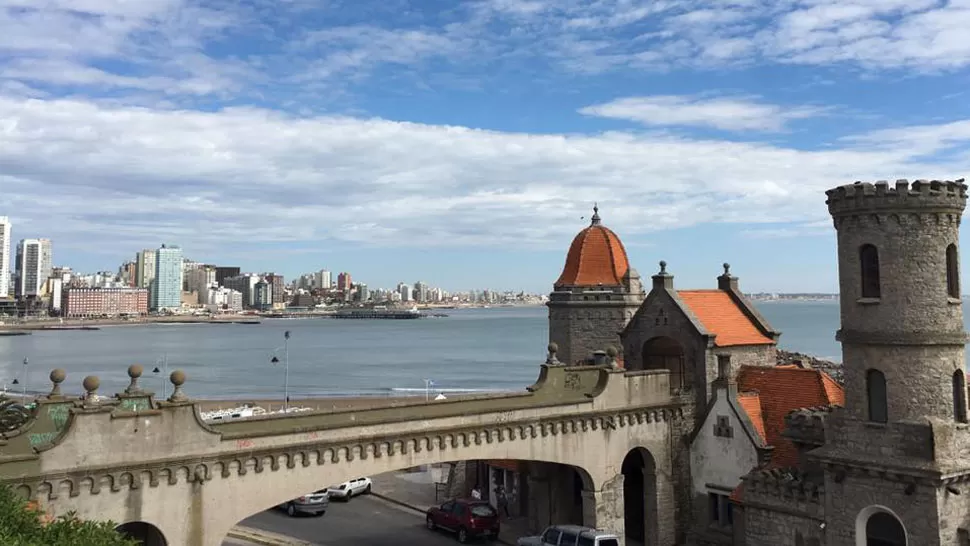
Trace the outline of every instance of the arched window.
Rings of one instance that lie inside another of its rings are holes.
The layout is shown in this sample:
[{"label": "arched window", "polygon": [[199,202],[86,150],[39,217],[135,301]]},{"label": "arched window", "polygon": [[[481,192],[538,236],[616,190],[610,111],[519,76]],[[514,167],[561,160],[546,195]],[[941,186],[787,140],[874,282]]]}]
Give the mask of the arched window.
[{"label": "arched window", "polygon": [[906,546],[906,539],[905,532],[900,522],[891,514],[881,511],[871,515],[866,524],[866,542],[867,546]]},{"label": "arched window", "polygon": [[886,423],[888,420],[887,397],[887,389],[885,376],[881,371],[874,369],[868,369],[866,375],[866,389],[868,400],[868,419],[873,422]]},{"label": "arched window", "polygon": [[875,246],[870,244],[866,244],[861,247],[859,252],[860,256],[861,271],[862,293],[863,298],[880,298],[880,276],[878,252]]},{"label": "arched window", "polygon": [[946,266],[947,288],[949,297],[958,299],[961,298],[960,290],[958,258],[957,248],[955,244],[950,244],[946,249]]},{"label": "arched window", "polygon": [[965,373],[962,369],[954,371],[952,378],[953,397],[954,409],[954,417],[957,422],[964,423],[968,422],[967,407],[967,391]]}]

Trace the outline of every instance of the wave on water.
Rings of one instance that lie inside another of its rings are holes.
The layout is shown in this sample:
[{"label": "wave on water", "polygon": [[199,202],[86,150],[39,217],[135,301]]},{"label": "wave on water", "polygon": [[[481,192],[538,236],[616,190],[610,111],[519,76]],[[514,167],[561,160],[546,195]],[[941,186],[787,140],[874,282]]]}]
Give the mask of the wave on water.
[{"label": "wave on water", "polygon": [[383,389],[390,392],[413,393],[423,393],[427,392],[444,393],[476,393],[503,392],[511,390],[507,388],[503,389],[497,388],[492,389],[484,388],[444,388],[432,387],[427,389],[423,388],[414,388],[392,387]]}]

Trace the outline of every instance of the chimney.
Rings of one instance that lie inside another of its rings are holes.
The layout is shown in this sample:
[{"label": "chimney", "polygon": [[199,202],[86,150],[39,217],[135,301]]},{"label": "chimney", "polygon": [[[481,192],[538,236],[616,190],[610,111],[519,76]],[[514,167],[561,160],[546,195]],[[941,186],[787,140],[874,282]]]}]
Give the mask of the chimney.
[{"label": "chimney", "polygon": [[608,356],[606,352],[601,350],[593,351],[593,364],[597,366],[603,366],[609,364]]},{"label": "chimney", "polygon": [[737,392],[737,386],[736,379],[732,373],[731,358],[730,354],[717,354],[718,374],[714,387],[727,389],[730,396],[735,396]]},{"label": "chimney", "polygon": [[738,278],[730,274],[730,264],[723,263],[724,272],[721,276],[717,277],[718,285],[718,289],[728,291],[739,291]]},{"label": "chimney", "polygon": [[673,290],[673,276],[666,272],[666,261],[659,261],[660,271],[652,277],[653,281],[653,288],[656,289]]}]

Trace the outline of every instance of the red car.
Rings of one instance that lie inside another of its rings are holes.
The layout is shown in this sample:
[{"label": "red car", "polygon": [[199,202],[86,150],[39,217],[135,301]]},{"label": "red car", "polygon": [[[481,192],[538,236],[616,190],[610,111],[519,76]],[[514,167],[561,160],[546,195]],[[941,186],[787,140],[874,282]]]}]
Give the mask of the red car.
[{"label": "red car", "polygon": [[437,507],[432,507],[427,511],[426,523],[429,530],[444,529],[456,533],[459,543],[466,543],[470,538],[483,537],[489,540],[497,539],[500,528],[500,524],[498,514],[487,501],[477,500],[455,499],[447,502]]}]

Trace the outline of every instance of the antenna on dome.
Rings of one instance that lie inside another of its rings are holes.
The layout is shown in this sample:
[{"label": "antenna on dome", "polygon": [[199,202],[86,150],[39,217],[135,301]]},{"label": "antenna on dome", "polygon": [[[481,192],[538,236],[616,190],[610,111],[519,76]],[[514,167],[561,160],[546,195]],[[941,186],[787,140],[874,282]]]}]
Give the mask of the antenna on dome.
[{"label": "antenna on dome", "polygon": [[601,219],[598,213],[598,204],[594,202],[594,206],[593,209],[594,213],[591,220],[591,225],[599,225],[601,221]]}]

